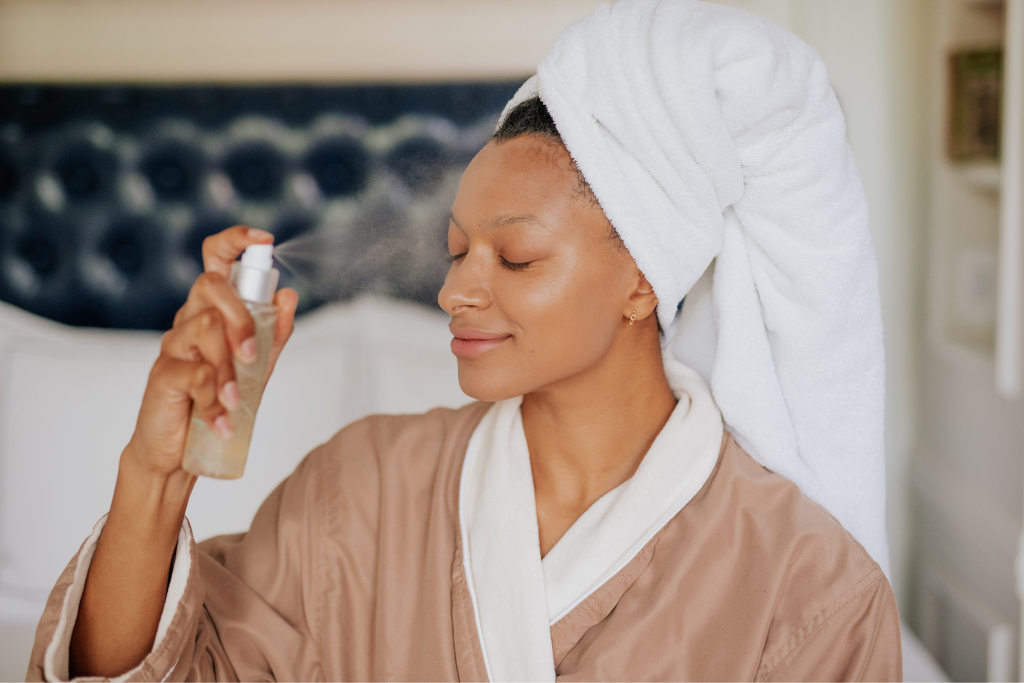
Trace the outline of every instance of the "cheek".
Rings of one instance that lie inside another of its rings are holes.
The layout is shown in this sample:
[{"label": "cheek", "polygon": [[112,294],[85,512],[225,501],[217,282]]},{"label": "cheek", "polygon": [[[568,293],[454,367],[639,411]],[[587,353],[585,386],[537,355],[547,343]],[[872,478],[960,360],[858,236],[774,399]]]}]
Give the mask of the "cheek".
[{"label": "cheek", "polygon": [[608,281],[583,266],[569,268],[553,277],[540,279],[531,286],[522,288],[514,314],[522,329],[521,339],[533,354],[543,354],[543,360],[560,361],[569,354],[576,357],[592,355],[593,350],[606,348],[614,333],[613,321],[618,317],[611,313],[614,297],[610,290]]},{"label": "cheek", "polygon": [[493,303],[516,332],[512,342],[490,357],[484,356],[471,361],[459,361],[460,381],[466,394],[486,400],[497,400],[527,393],[576,374],[597,363],[609,350],[619,329],[621,285],[613,275],[582,266],[576,267],[568,265],[539,274],[505,273],[492,282]]}]

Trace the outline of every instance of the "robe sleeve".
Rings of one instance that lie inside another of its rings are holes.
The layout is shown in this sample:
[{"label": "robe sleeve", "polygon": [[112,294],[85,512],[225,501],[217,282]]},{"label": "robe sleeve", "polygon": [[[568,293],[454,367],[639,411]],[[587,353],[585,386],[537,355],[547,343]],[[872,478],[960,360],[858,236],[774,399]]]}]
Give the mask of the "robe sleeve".
[{"label": "robe sleeve", "polygon": [[900,624],[895,597],[885,577],[879,573],[877,579],[854,593],[802,629],[795,642],[788,643],[791,648],[776,666],[759,680],[768,681],[903,681]]},{"label": "robe sleeve", "polygon": [[[292,475],[278,486],[260,507],[248,533],[216,537],[196,545],[186,519],[181,530],[166,600],[152,650],[138,666],[113,680],[123,681],[146,680],[170,681],[215,680],[314,680],[323,678],[319,653],[316,645],[317,605],[315,538],[321,523],[320,483],[314,458],[308,457]],[[105,518],[65,569],[51,593],[39,625],[27,675],[28,681],[68,680],[69,645],[89,568]]]}]

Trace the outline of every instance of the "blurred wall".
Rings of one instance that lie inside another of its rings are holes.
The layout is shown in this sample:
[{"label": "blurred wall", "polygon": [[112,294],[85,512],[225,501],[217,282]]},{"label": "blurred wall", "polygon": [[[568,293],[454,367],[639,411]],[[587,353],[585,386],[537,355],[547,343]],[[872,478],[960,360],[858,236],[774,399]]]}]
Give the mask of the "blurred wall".
[{"label": "blurred wall", "polygon": [[279,0],[0,0],[0,81],[332,81],[472,79],[498,79],[531,73],[560,31],[601,3],[591,0]]},{"label": "blurred wall", "polygon": [[[909,619],[955,680],[972,680],[984,675],[999,681],[1000,669],[1012,675],[1017,656],[1013,635],[1019,618],[1021,562],[1018,552],[1024,470],[1024,400],[1005,400],[995,390],[994,334],[997,323],[994,288],[977,287],[987,281],[995,284],[999,234],[1000,170],[998,163],[952,162],[947,151],[947,120],[950,101],[948,59],[954,51],[999,46],[1003,41],[1005,3],[988,0],[933,0],[928,53],[928,180],[931,187],[928,228],[927,319],[921,351],[920,437],[917,443],[912,477],[915,515],[913,578],[915,597]],[[963,299],[973,308],[991,311],[979,317],[990,333],[974,341],[962,333],[978,312],[971,312],[964,320]],[[963,269],[965,257],[990,254],[990,267]]]}]

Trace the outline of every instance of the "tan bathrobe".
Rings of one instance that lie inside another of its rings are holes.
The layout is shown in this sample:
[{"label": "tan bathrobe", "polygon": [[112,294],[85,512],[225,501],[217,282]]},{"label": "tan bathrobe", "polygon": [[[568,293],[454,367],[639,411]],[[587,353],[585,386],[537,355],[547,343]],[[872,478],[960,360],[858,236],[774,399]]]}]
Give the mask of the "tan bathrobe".
[{"label": "tan bathrobe", "polygon": [[[129,675],[132,680],[486,680],[486,672],[462,557],[458,510],[460,472],[470,436],[490,405],[476,402],[459,410],[438,409],[419,416],[372,416],[349,426],[316,450],[264,501],[248,533],[213,538],[196,545],[185,530],[179,552],[193,558],[176,606],[171,605],[154,651]],[[556,674],[563,680],[898,680],[902,675],[899,623],[895,599],[884,574],[858,543],[821,507],[809,501],[794,484],[756,464],[726,432],[715,470],[696,496],[616,575],[550,628]],[[67,647],[91,551],[72,560],[54,588],[40,622],[27,679],[67,676]]]}]

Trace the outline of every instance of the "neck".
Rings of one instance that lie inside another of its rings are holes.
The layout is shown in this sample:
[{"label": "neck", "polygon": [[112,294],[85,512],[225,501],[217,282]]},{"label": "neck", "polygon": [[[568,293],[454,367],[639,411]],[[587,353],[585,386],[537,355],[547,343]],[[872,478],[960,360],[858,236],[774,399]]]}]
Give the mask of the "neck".
[{"label": "neck", "polygon": [[545,555],[583,512],[602,496],[630,478],[673,411],[676,403],[665,375],[656,327],[652,320],[647,320],[649,329],[629,329],[616,340],[609,352],[594,366],[579,374],[524,396],[522,407],[522,418],[530,453],[541,538],[541,555]]}]

